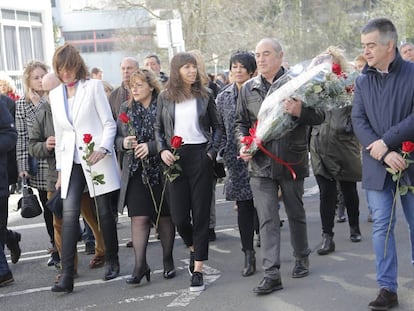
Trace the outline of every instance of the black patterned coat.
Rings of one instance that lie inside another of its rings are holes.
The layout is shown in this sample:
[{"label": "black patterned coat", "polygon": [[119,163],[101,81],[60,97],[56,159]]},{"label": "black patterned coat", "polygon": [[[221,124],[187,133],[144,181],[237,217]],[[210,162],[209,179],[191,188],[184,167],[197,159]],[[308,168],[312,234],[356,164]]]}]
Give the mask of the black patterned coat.
[{"label": "black patterned coat", "polygon": [[217,110],[220,117],[224,125],[224,133],[220,147],[220,149],[224,150],[223,156],[227,171],[227,176],[225,180],[225,186],[226,200],[233,201],[239,201],[252,199],[253,197],[252,191],[249,182],[249,176],[246,163],[242,159],[238,158],[239,153],[238,146],[235,135],[236,105],[237,105],[238,90],[236,84],[233,83],[219,93],[216,100]]}]

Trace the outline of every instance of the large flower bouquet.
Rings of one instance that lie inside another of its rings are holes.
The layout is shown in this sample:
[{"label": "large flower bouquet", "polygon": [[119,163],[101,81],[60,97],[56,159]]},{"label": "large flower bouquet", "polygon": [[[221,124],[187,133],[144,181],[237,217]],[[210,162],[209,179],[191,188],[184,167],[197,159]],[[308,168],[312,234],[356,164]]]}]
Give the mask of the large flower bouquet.
[{"label": "large flower bouquet", "polygon": [[297,126],[297,122],[288,114],[284,111],[284,100],[289,97],[300,99],[305,107],[319,108],[328,110],[343,107],[352,104],[353,94],[353,85],[358,73],[345,74],[338,64],[333,64],[330,56],[324,55],[314,59],[305,71],[295,76],[294,71],[289,71],[275,82],[281,85],[278,89],[265,98],[258,113],[258,120],[255,128],[250,130],[250,136],[242,138],[241,143],[246,145],[247,151],[253,154],[265,143],[273,139],[278,139],[282,137]]}]

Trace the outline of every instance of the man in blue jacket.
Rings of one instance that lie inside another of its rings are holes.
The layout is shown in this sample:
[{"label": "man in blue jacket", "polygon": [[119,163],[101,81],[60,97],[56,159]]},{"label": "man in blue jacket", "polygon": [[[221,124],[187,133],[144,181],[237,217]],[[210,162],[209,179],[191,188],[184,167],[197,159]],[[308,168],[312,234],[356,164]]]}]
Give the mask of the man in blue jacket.
[{"label": "man in blue jacket", "polygon": [[[361,76],[357,79],[355,87],[355,95],[352,113],[352,121],[355,133],[363,147],[363,175],[362,186],[366,190],[369,205],[372,210],[373,226],[373,246],[376,257],[376,264],[377,280],[380,290],[376,299],[368,304],[372,310],[386,310],[398,305],[397,288],[397,257],[394,233],[395,217],[393,201],[397,189],[391,174],[385,169],[389,167],[396,172],[402,171],[410,180],[414,180],[414,165],[408,166],[399,151],[405,141],[414,141],[414,63],[403,61],[397,49],[398,35],[395,27],[390,20],[383,18],[377,18],[368,22],[361,30],[361,41],[364,50],[363,54],[367,62]],[[412,249],[414,241],[414,194],[410,191],[406,194],[400,196],[404,214],[409,226]],[[414,252],[411,259],[414,265]]]},{"label": "man in blue jacket", "polygon": [[13,282],[13,276],[9,268],[4,252],[4,248],[7,238],[8,201],[9,193],[7,162],[7,152],[13,149],[17,140],[17,133],[14,124],[14,120],[12,116],[5,105],[0,105],[0,286],[3,286],[9,283]]}]

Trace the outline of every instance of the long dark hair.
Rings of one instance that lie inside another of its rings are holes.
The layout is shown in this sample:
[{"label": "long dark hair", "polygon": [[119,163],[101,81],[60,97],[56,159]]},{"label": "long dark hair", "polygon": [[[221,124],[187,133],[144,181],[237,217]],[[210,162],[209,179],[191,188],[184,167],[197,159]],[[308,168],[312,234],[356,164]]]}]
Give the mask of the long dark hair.
[{"label": "long dark hair", "polygon": [[208,90],[203,86],[201,82],[199,73],[197,72],[196,80],[191,86],[190,92],[186,89],[181,77],[180,72],[180,68],[187,64],[192,64],[197,66],[197,62],[194,56],[189,53],[182,52],[177,54],[171,59],[170,68],[170,76],[165,88],[165,93],[166,99],[175,102],[181,102],[188,99],[193,98],[207,98],[209,95]]}]

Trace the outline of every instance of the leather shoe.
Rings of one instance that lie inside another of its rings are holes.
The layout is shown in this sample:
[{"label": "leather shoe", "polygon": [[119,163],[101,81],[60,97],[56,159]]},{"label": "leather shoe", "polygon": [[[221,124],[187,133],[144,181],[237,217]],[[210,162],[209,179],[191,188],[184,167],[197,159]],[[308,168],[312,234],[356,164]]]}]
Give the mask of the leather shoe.
[{"label": "leather shoe", "polygon": [[89,267],[91,269],[98,268],[103,266],[105,263],[105,258],[104,256],[96,255],[90,260]]},{"label": "leather shoe", "polygon": [[398,305],[398,297],[396,293],[386,290],[388,289],[382,288],[379,293],[376,299],[375,300],[370,302],[368,306],[372,310],[387,310],[394,307]]},{"label": "leather shoe", "polygon": [[19,243],[21,240],[21,234],[17,232],[13,231],[12,233],[13,233],[11,237],[7,239],[6,244],[10,251],[11,258],[11,262],[14,264],[16,264],[20,258],[21,254],[21,249]]},{"label": "leather shoe", "polygon": [[263,279],[258,286],[253,289],[253,292],[259,294],[259,295],[273,293],[271,292],[275,291],[283,289],[282,283],[280,278],[275,280],[267,277],[264,277]]},{"label": "leather shoe", "polygon": [[307,276],[309,273],[309,258],[307,257],[302,257],[304,258],[297,259],[295,263],[295,265],[292,272],[292,278],[301,278]]},{"label": "leather shoe", "polygon": [[119,261],[117,260],[113,262],[107,262],[105,266],[106,266],[105,271],[104,280],[110,280],[115,278],[119,275],[120,271],[120,268]]},{"label": "leather shoe", "polygon": [[10,271],[5,274],[0,276],[0,287],[6,286],[8,284],[12,283],[14,281],[13,276],[11,271]]}]

